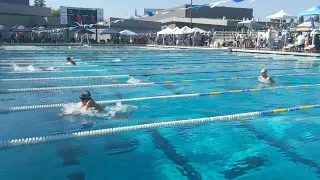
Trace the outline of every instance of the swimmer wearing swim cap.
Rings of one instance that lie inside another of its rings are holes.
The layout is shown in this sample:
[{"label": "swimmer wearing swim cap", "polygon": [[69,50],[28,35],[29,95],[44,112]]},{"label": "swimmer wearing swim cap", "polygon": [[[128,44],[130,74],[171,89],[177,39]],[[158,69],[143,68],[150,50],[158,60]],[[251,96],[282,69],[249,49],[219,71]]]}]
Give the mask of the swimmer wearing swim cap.
[{"label": "swimmer wearing swim cap", "polygon": [[104,109],[92,99],[91,94],[89,91],[83,91],[80,95],[80,97],[79,95],[82,104],[82,108],[83,106],[87,111],[90,108],[94,108],[96,110],[100,112],[105,110]]},{"label": "swimmer wearing swim cap", "polygon": [[69,64],[76,65],[76,63],[71,59],[73,58],[69,57],[66,59]]},{"label": "swimmer wearing swim cap", "polygon": [[269,83],[271,84],[275,83],[273,79],[267,75],[267,70],[266,69],[262,69],[261,71],[261,75],[258,79],[260,82],[265,83]]}]

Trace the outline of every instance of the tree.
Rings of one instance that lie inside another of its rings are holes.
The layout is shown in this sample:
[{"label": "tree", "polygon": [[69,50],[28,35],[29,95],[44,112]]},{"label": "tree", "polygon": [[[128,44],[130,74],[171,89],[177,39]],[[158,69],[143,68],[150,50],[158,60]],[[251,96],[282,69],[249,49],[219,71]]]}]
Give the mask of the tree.
[{"label": "tree", "polygon": [[304,18],[305,17],[301,16],[299,18],[299,23],[303,23],[304,22]]},{"label": "tree", "polygon": [[34,0],[34,6],[41,7],[46,7],[45,0]]},{"label": "tree", "polygon": [[58,9],[52,9],[51,11],[52,17],[60,17],[60,10]]}]

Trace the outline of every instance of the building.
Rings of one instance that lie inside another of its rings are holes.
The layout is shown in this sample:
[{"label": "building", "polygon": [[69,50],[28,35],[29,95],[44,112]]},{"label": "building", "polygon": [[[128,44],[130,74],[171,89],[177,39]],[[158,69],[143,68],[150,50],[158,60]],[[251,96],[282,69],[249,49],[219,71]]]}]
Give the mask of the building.
[{"label": "building", "polygon": [[[61,26],[60,21],[60,19],[56,17],[52,17],[51,12],[51,8],[43,7],[38,7],[21,4],[17,4],[13,3],[15,1],[9,0],[0,0],[1,2],[4,1],[10,1],[11,3],[0,3],[0,24],[8,27],[12,27],[16,25],[20,25],[25,26],[31,28],[37,26],[43,26],[52,27]],[[24,2],[21,0],[14,0],[17,2]]]},{"label": "building", "polygon": [[[157,32],[161,30],[161,22],[151,21],[140,20],[134,19],[127,19],[123,21],[119,18],[115,18],[111,17],[109,18],[104,18],[104,21],[108,22],[112,22],[109,25],[109,27],[115,30],[120,31],[128,29],[129,30],[138,33],[148,33],[152,32],[153,33]],[[117,20],[120,20],[116,23],[113,23]]]},{"label": "building", "polygon": [[28,5],[29,5],[29,0],[0,0],[0,3],[13,4]]},{"label": "building", "polygon": [[178,27],[180,28],[184,26],[190,26],[191,22],[191,16],[192,18],[192,27],[197,27],[206,30],[216,29],[219,30],[235,30],[238,22],[244,19],[253,19],[253,9],[245,8],[239,8],[218,6],[213,8],[206,6],[202,7],[198,10],[185,9],[176,11],[177,9],[184,8],[188,8],[192,6],[187,4],[182,6],[168,9],[168,11],[172,10],[172,12],[168,12],[164,14],[161,13],[161,9],[145,9],[145,12],[149,11],[154,13],[158,11],[158,14],[150,17],[142,17],[138,20],[143,20],[161,22],[163,29],[169,26],[170,28]]}]

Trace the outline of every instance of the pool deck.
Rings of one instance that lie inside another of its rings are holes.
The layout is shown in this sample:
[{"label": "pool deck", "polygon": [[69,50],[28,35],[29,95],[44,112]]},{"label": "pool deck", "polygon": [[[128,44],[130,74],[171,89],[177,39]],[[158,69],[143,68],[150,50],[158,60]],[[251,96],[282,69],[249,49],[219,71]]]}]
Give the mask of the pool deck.
[{"label": "pool deck", "polygon": [[320,57],[320,53],[312,53],[296,52],[288,52],[276,51],[264,50],[260,50],[244,49],[232,49],[232,52],[240,52],[249,53],[264,54],[268,54],[285,55],[301,56],[316,57]]},{"label": "pool deck", "polygon": [[[204,47],[199,47],[179,46],[166,46],[160,45],[146,44],[148,45],[142,44],[131,45],[127,44],[92,44],[89,46],[96,47],[140,47],[160,49],[176,49],[197,50],[206,50],[215,51],[236,52],[246,53],[259,54],[266,54],[287,55],[295,56],[312,57],[320,57],[320,53],[314,53],[294,52],[286,52],[278,51],[264,50],[244,49],[235,49],[227,47],[220,48]],[[0,48],[1,50],[1,45],[3,46],[77,46],[81,46],[81,44],[77,43],[21,43],[9,44],[4,43],[0,44]]]},{"label": "pool deck", "polygon": [[261,54],[267,54],[286,55],[300,56],[309,57],[320,57],[320,53],[313,53],[295,52],[285,52],[279,51],[263,50],[245,49],[240,49],[226,48],[228,47],[223,48],[219,48],[203,47],[196,47],[178,46],[165,46],[159,45],[161,46],[155,45],[147,45],[147,47],[161,48],[165,48],[184,49],[189,49],[208,50],[213,50],[231,52],[240,52],[244,53]]}]

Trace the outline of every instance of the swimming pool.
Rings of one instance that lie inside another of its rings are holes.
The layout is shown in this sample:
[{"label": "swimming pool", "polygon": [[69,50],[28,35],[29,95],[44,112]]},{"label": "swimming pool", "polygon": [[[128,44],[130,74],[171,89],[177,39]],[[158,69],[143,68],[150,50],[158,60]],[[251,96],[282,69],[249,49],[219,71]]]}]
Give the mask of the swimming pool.
[{"label": "swimming pool", "polygon": [[[250,54],[215,51],[166,49],[162,50],[141,48],[107,49],[97,48],[87,49],[57,48],[43,47],[18,50],[13,49],[1,51],[0,58],[1,71],[0,118],[1,141],[26,138],[56,136],[67,133],[172,121],[229,115],[243,113],[319,104],[319,59],[307,57]],[[250,118],[235,118],[207,123],[190,124],[128,131],[86,138],[75,138],[19,147],[1,148],[0,179],[15,179],[51,180],[114,179],[120,180],[133,179],[160,179],[193,179],[318,179],[320,172],[320,158],[317,147],[320,143],[318,134],[320,112],[315,109],[267,115]],[[89,90],[96,101],[102,101],[108,113],[81,112],[76,104],[79,100],[79,93],[84,90]],[[267,85],[256,82],[262,68],[267,68],[277,84]],[[73,56],[78,66],[69,66],[64,62],[67,56]],[[55,107],[31,107],[37,105],[49,105],[59,104]],[[117,104],[109,100],[123,101]],[[71,115],[75,113],[82,113],[82,115]],[[13,71],[12,60],[15,64]]]}]

